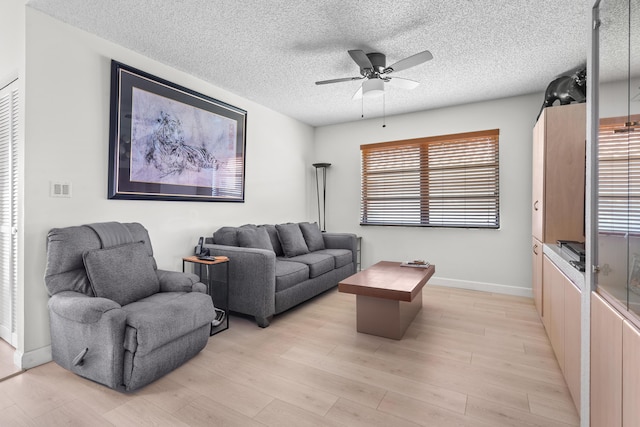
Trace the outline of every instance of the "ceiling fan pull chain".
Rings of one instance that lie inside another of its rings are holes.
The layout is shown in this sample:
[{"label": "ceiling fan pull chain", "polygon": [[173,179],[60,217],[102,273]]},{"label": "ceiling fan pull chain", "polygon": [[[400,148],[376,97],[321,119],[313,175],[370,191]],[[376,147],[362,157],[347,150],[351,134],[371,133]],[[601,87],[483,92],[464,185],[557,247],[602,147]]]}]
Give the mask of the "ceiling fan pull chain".
[{"label": "ceiling fan pull chain", "polygon": [[382,127],[385,128],[386,126],[386,95],[387,94],[383,93],[383,123]]},{"label": "ceiling fan pull chain", "polygon": [[364,118],[364,97],[361,97],[361,118]]}]

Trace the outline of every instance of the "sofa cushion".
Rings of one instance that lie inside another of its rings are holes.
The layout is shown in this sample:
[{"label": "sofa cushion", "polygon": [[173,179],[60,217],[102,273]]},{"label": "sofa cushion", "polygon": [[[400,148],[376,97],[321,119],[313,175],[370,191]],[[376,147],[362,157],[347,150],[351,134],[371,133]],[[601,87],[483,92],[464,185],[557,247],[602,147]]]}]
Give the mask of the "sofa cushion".
[{"label": "sofa cushion", "polygon": [[340,268],[353,262],[353,256],[351,251],[346,249],[323,249],[314,253],[321,253],[330,255],[334,257],[335,265],[335,269]]},{"label": "sofa cushion", "polygon": [[289,288],[309,279],[309,267],[305,264],[278,259],[275,263],[275,267],[276,293]]},{"label": "sofa cushion", "polygon": [[284,253],[278,236],[278,232],[275,226],[276,225],[268,224],[260,226],[265,228],[270,238],[273,250],[277,257],[284,256]]},{"label": "sofa cushion", "polygon": [[285,256],[289,258],[308,253],[309,251],[298,223],[288,223],[286,224],[277,224],[276,227],[283,250]]},{"label": "sofa cushion", "polygon": [[315,252],[297,256],[291,258],[287,258],[287,260],[305,264],[309,267],[309,277],[313,278],[317,277],[334,269],[335,265],[334,257],[332,255]]},{"label": "sofa cushion", "polygon": [[226,226],[219,229],[213,234],[214,242],[216,244],[230,246],[238,246],[237,233],[237,227],[230,227]]},{"label": "sofa cushion", "polygon": [[319,250],[325,249],[324,240],[321,232],[317,223],[301,222],[299,226],[301,230],[309,251],[312,252]]},{"label": "sofa cushion", "polygon": [[243,247],[268,250],[273,251],[273,249],[270,238],[267,231],[264,227],[246,228],[241,227],[237,231],[237,238],[239,246]]},{"label": "sofa cushion", "polygon": [[159,281],[152,260],[147,251],[143,242],[138,242],[106,248],[86,251],[83,255],[83,260],[94,294],[98,297],[103,297],[114,301],[121,305],[125,305],[156,293],[160,290]]}]

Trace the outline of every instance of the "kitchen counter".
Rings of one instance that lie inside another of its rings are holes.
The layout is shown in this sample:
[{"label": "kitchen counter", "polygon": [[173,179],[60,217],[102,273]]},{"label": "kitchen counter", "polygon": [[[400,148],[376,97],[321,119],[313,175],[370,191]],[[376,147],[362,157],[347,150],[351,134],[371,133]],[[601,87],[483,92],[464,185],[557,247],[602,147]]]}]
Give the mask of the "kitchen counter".
[{"label": "kitchen counter", "polygon": [[561,248],[553,244],[543,244],[543,252],[581,291],[585,285],[585,272],[581,272],[570,264],[568,263],[569,259],[561,250]]}]

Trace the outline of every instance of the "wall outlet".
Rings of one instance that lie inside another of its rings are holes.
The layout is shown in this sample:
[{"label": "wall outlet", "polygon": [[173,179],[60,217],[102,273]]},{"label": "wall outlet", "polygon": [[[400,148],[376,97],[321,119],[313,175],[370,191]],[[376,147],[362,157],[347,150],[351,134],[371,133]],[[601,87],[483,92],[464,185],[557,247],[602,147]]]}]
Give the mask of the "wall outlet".
[{"label": "wall outlet", "polygon": [[53,182],[53,180],[50,184],[50,197],[55,197],[72,198],[72,187],[70,182]]}]

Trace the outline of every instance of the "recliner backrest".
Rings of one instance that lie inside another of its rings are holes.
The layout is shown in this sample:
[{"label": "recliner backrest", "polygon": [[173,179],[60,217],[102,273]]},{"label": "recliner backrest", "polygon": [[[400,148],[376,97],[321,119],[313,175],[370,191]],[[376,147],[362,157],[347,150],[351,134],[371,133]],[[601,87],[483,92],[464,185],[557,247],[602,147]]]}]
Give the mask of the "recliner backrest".
[{"label": "recliner backrest", "polygon": [[[53,228],[47,235],[47,262],[45,274],[45,284],[50,296],[63,291],[73,291],[85,294],[89,296],[94,296],[83,262],[83,255],[86,251],[104,248],[100,237],[90,224],[63,228]],[[152,258],[154,270],[158,268],[153,255],[153,251],[147,230],[139,223],[114,223],[94,224],[104,230],[117,229],[124,226],[129,232],[134,242],[143,241],[148,254]]]}]

